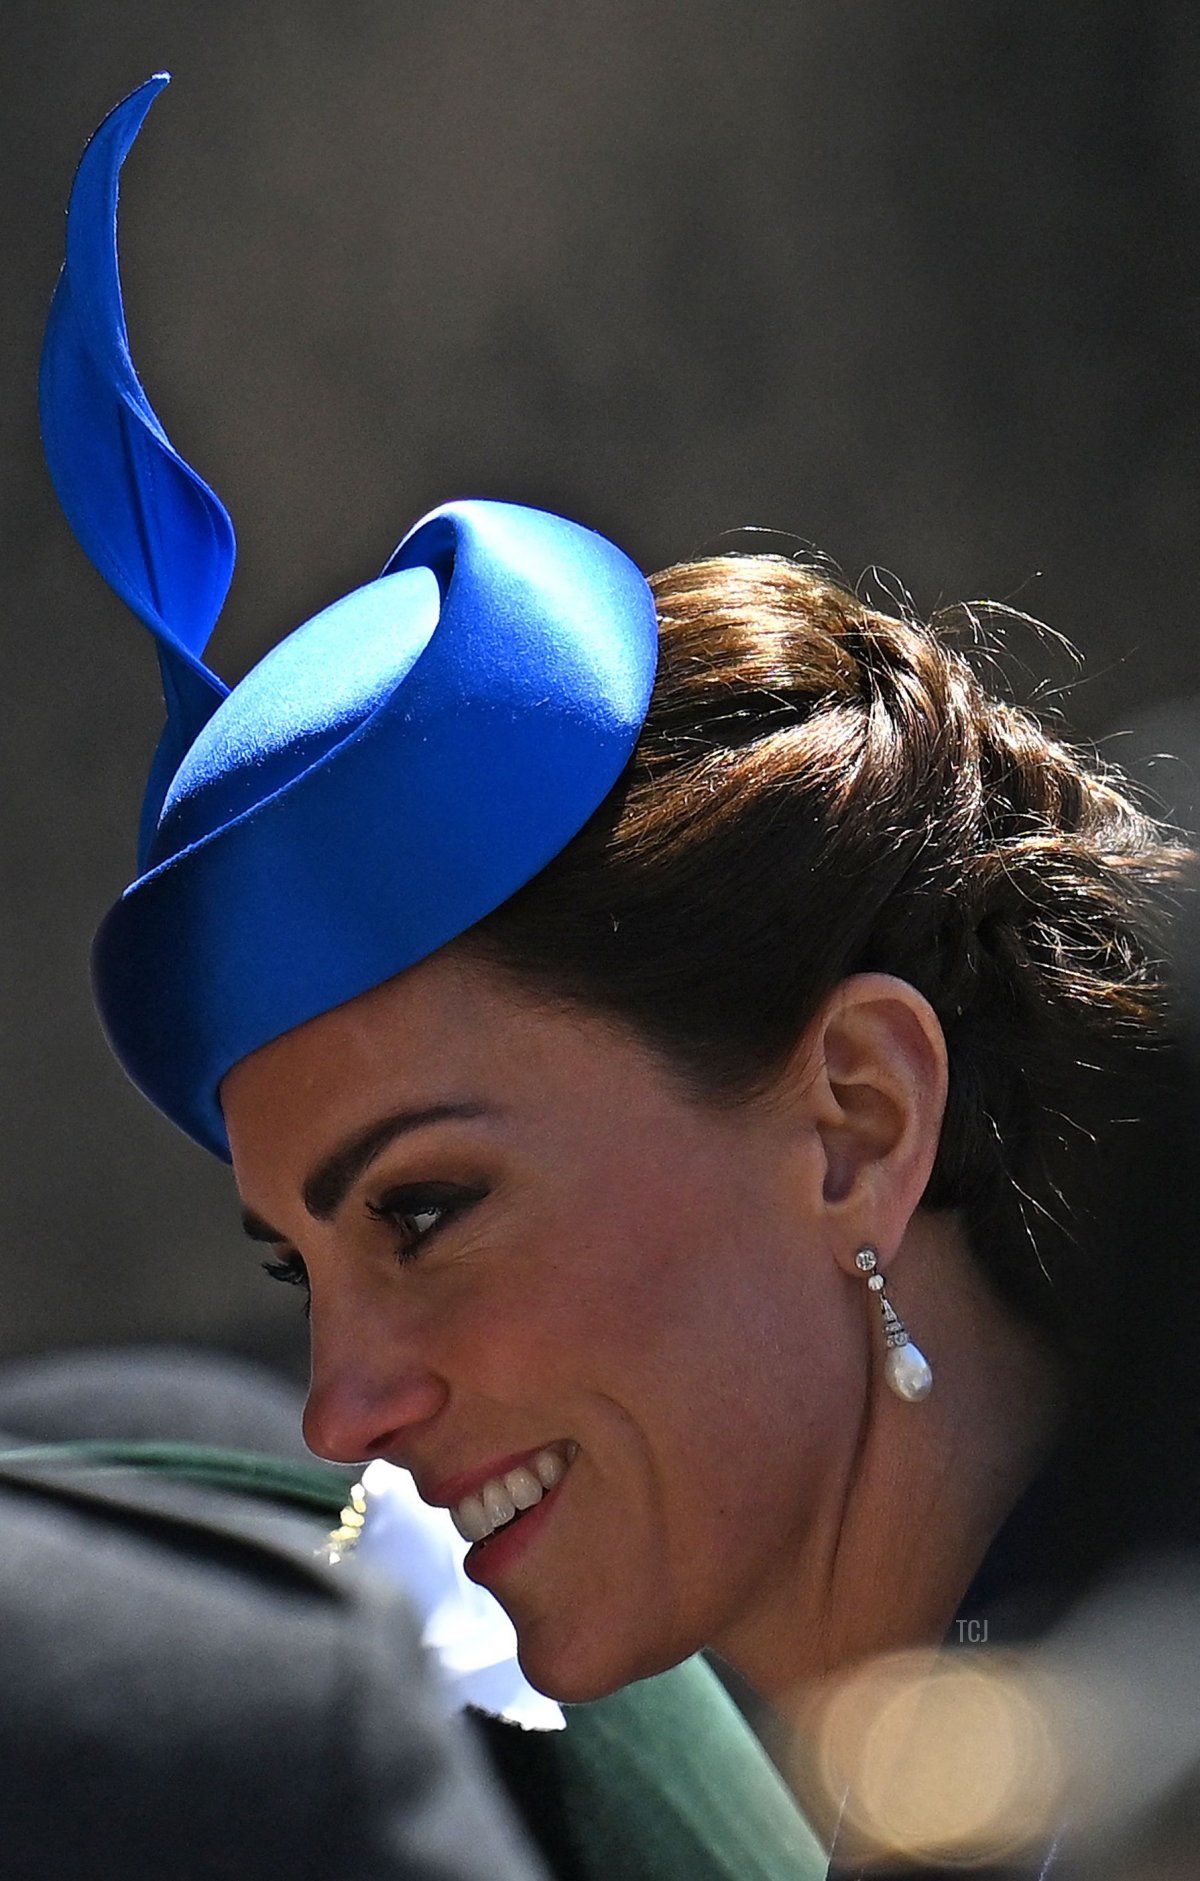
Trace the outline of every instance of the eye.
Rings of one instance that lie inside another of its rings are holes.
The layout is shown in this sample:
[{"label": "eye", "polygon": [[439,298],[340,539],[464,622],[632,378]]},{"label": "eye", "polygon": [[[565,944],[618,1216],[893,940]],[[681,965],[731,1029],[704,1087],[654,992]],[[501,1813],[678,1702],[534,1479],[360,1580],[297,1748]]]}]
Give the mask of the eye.
[{"label": "eye", "polygon": [[367,1213],[374,1219],[386,1223],[395,1231],[397,1238],[396,1258],[403,1264],[414,1261],[430,1238],[439,1231],[452,1219],[481,1199],[484,1191],[453,1184],[440,1183],[400,1187],[388,1192],[376,1202],[366,1202]]},{"label": "eye", "polygon": [[309,1279],[303,1259],[297,1252],[293,1251],[281,1257],[263,1260],[261,1264],[264,1272],[273,1279],[292,1286],[302,1287],[305,1291],[305,1316],[308,1317],[311,1307],[311,1295]]}]

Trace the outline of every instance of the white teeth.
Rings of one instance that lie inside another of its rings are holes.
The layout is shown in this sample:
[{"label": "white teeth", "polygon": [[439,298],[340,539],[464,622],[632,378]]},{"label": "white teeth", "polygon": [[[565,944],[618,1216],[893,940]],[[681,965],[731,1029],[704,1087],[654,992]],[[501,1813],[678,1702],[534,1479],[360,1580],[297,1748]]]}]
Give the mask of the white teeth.
[{"label": "white teeth", "polygon": [[490,1480],[485,1486],[482,1493],[483,1506],[493,1530],[512,1520],[516,1512],[516,1503],[506,1488],[504,1480]]},{"label": "white teeth", "polygon": [[505,1485],[517,1509],[524,1510],[533,1506],[541,1500],[544,1492],[541,1484],[531,1470],[522,1465],[507,1473],[504,1479]]},{"label": "white teeth", "polygon": [[482,1540],[491,1532],[492,1523],[479,1496],[469,1496],[449,1512],[458,1532],[462,1538],[472,1543]]},{"label": "white teeth", "polygon": [[473,1543],[481,1541],[512,1520],[517,1512],[532,1508],[560,1481],[575,1453],[576,1446],[571,1443],[567,1457],[554,1449],[546,1448],[538,1452],[527,1465],[518,1465],[503,1476],[489,1480],[478,1493],[465,1498],[449,1512],[461,1538]]},{"label": "white teeth", "polygon": [[560,1480],[566,1469],[566,1464],[561,1456],[555,1451],[548,1448],[540,1451],[533,1460],[532,1467],[538,1479],[546,1490],[553,1488]]}]

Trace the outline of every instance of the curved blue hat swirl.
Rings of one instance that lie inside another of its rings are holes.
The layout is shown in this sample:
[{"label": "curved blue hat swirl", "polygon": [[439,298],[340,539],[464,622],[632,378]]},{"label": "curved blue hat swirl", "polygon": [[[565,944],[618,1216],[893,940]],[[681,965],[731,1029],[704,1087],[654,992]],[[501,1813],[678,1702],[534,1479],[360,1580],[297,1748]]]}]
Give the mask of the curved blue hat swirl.
[{"label": "curved blue hat swirl", "polygon": [[143,805],[140,849],[144,851],[168,781],[195,734],[228,690],[201,657],[229,589],[236,554],[232,522],[218,498],[176,452],[141,387],[130,354],[122,302],[117,251],[117,198],[121,166],[154,100],[170,80],[158,73],[114,109],[91,137],[77,171],[68,211],[65,261],[51,305],[42,352],[39,386],[40,419],[46,458],[57,495],[81,545],[100,573],[156,637],[168,718]]},{"label": "curved blue hat swirl", "polygon": [[[437,510],[408,534],[381,574],[295,630],[229,693],[199,659],[225,590],[214,576],[202,601],[177,572],[208,552],[220,533],[197,491],[221,507],[167,443],[129,364],[116,282],[114,233],[105,244],[82,228],[54,302],[43,374],[43,421],[63,505],[87,553],[165,646],[170,743],[159,748],[138,878],[109,912],[96,938],[93,966],[97,1003],[116,1054],[145,1095],[202,1145],[228,1156],[218,1088],[228,1069],[264,1043],[400,973],[473,926],[540,871],[582,827],[622,774],[647,711],[658,637],[652,595],[636,566],[605,538],[557,516],[501,503],[474,500]],[[146,87],[109,119],[85,152],[103,148],[111,192],[76,186],[70,216],[77,227],[96,217],[115,230],[116,172],[147,104]],[[66,456],[106,453],[111,482],[104,506],[84,502]],[[75,277],[91,241],[114,260],[108,297],[97,297]],[[73,311],[99,298],[110,327],[98,337]],[[174,481],[139,471],[152,445]],[[189,671],[184,702],[171,698],[179,663]],[[139,441],[121,457],[112,436]]]}]

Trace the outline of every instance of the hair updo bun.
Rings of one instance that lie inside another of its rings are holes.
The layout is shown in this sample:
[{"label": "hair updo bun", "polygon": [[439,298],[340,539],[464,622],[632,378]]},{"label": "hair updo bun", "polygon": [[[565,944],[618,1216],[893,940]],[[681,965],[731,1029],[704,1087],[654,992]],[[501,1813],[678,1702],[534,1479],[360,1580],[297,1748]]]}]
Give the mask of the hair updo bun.
[{"label": "hair updo bun", "polygon": [[1098,766],[1047,735],[1029,713],[988,694],[966,659],[934,628],[878,614],[824,574],[775,556],[713,558],[671,568],[652,580],[661,627],[660,669],[648,717],[625,777],[591,822],[542,874],[474,932],[490,958],[555,994],[596,1006],[632,1025],[707,1097],[724,1102],[761,1087],[784,1062],[820,1003],[845,976],[872,969],[900,976],[927,997],[945,1030],[950,1066],[949,1104],[925,1205],[963,1211],[972,1246],[1007,1303],[1068,1348],[1093,1247],[1080,1250],[1078,1227],[1116,1119],[1130,1111],[1130,1078],[1164,1036],[1163,915],[1182,854]]}]

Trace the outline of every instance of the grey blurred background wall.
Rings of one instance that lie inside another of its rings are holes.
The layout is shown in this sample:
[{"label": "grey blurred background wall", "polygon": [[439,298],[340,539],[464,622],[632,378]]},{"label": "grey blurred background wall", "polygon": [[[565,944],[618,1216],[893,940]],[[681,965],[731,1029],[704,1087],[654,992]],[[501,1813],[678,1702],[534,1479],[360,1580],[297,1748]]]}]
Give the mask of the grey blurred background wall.
[{"label": "grey blurred background wall", "polygon": [[[240,535],[239,573],[210,657],[231,680],[307,613],[374,573],[411,520],[449,495],[484,494],[550,505],[610,531],[650,567],[716,544],[745,524],[818,545],[855,578],[871,563],[895,571],[924,610],[955,596],[1009,597],[1071,637],[1088,663],[1065,705],[1074,724],[1117,758],[1153,743],[1200,681],[1197,645],[1200,13],[1192,3],[1048,5],[1045,0],[658,0],[395,0],[372,3],[11,0],[3,15],[4,234],[2,515],[5,582],[0,1024],[3,1028],[0,1250],[0,1356],[103,1339],[177,1335],[303,1362],[296,1297],[268,1286],[238,1233],[228,1178],[148,1111],[109,1061],[89,1010],[85,964],[92,927],[131,871],[135,811],[160,718],[149,648],[72,544],[41,469],[33,404],[37,343],[61,254],[62,209],[84,137],[113,102],[156,68],[175,73],[126,168],[121,239],[132,348],[173,440],[224,496]],[[1190,785],[1169,765],[1156,773],[1165,798]],[[1141,742],[1114,736],[1139,716]]]}]

